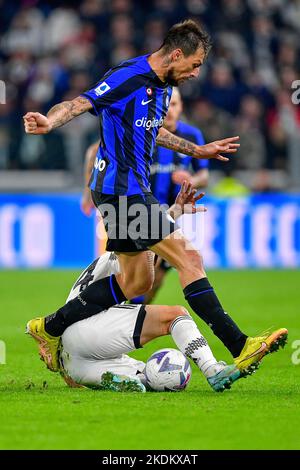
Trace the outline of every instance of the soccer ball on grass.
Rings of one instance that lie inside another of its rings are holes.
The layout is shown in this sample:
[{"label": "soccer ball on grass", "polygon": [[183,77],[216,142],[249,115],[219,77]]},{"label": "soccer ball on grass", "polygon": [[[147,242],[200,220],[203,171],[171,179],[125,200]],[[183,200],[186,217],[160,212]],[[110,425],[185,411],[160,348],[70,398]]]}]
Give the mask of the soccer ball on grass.
[{"label": "soccer ball on grass", "polygon": [[152,390],[157,391],[180,391],[186,389],[191,377],[191,368],[188,360],[179,350],[168,348],[153,353],[146,363],[145,374],[147,383]]}]

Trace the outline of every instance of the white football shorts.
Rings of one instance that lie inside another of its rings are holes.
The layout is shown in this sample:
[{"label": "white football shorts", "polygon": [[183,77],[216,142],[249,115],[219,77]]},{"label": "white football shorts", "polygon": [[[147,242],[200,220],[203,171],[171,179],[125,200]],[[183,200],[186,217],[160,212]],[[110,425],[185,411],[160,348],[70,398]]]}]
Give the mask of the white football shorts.
[{"label": "white football shorts", "polygon": [[146,312],[144,305],[116,305],[95,315],[74,324],[67,328],[62,337],[62,342],[61,363],[67,375],[78,384],[95,386],[100,382],[102,374],[108,371],[118,374],[126,375],[132,377],[138,373],[143,371],[145,366],[144,362],[135,360],[125,354],[129,352],[141,347],[140,342],[140,337]]}]

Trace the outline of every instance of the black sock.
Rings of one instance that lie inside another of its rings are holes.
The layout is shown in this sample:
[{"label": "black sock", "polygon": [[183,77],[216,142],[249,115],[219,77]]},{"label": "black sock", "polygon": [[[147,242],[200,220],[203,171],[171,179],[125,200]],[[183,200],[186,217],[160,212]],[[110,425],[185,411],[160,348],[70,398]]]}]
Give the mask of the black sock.
[{"label": "black sock", "polygon": [[118,284],[114,274],[95,282],[86,287],[77,297],[68,302],[54,313],[45,317],[45,328],[46,332],[53,336],[61,336],[67,327],[79,321],[94,315],[103,310],[127,300]]},{"label": "black sock", "polygon": [[183,291],[186,299],[191,307],[197,315],[209,325],[214,333],[223,343],[231,353],[233,357],[238,357],[245,343],[247,336],[243,334],[235,323],[227,313],[225,313],[214,291],[207,278],[203,278],[186,286]]}]

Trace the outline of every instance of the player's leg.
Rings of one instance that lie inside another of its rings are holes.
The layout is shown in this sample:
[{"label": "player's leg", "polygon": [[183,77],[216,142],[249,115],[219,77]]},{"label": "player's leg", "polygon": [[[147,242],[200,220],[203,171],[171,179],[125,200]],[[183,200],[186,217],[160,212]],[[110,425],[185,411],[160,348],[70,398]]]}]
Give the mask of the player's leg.
[{"label": "player's leg", "polygon": [[[241,375],[234,366],[227,366],[217,362],[205,340],[192,319],[184,308],[179,306],[164,306],[118,305],[73,325],[66,329],[62,337],[62,348],[60,357],[61,373],[68,385],[73,386],[80,385],[97,388],[124,389],[125,386],[143,389],[136,378],[143,379],[142,374],[144,367],[144,363],[128,357],[126,353],[142,346],[153,339],[171,333],[175,342],[180,350],[194,361],[216,391],[222,390]],[[103,384],[103,374],[112,373],[106,377]]]},{"label": "player's leg", "polygon": [[101,309],[108,308],[114,305],[130,298],[137,294],[142,293],[151,288],[154,277],[153,260],[154,255],[149,251],[145,252],[128,253],[118,256],[121,270],[120,274],[113,274],[90,284],[75,297],[52,314],[45,317],[45,331],[50,335],[54,337],[60,337],[67,327],[74,323],[97,313]]},{"label": "player's leg", "polygon": [[[77,322],[94,315],[101,310],[108,308],[127,299],[147,290],[151,287],[154,276],[153,259],[154,255],[149,251],[141,251],[133,253],[125,253],[119,256],[119,261],[116,263],[107,259],[106,262],[111,264],[112,270],[109,266],[100,268],[103,273],[107,272],[112,274],[103,278],[93,278],[95,273],[93,270],[89,271],[89,267],[82,275],[75,285],[79,284],[79,294],[77,285],[76,296],[68,296],[73,297],[54,313],[43,318],[37,318],[29,321],[27,325],[27,332],[37,340],[39,344],[39,352],[41,357],[46,363],[48,368],[54,371],[58,371],[58,359],[57,352],[59,343],[59,339],[67,327]],[[125,296],[120,286],[124,288],[126,294]],[[119,274],[122,268],[123,273]],[[98,262],[101,262],[101,257]]]},{"label": "player's leg", "polygon": [[[71,300],[52,314],[43,319],[32,320],[28,325],[28,332],[38,340],[45,341],[54,353],[58,340],[67,327],[76,322],[93,315],[99,311],[99,307],[104,309],[144,293],[150,289],[154,280],[153,255],[147,248],[149,221],[151,217],[151,203],[146,204],[142,195],[126,199],[124,208],[122,198],[106,195],[99,196],[93,193],[94,203],[99,209],[105,221],[106,229],[108,233],[108,250],[117,252],[120,266],[120,273],[111,275],[96,281],[87,286],[77,297]],[[134,219],[134,215],[129,215],[130,208],[137,205],[144,210],[145,216],[143,231],[147,240],[140,244],[130,237],[128,232],[131,223]],[[58,366],[51,363],[52,352],[47,353],[41,355],[50,357],[46,361],[50,369],[55,370]]]},{"label": "player's leg", "polygon": [[[144,293],[151,288],[154,279],[153,260],[153,255],[145,246],[141,249],[137,248],[136,243],[128,237],[124,239],[116,239],[115,228],[121,238],[122,232],[127,233],[130,216],[126,217],[126,207],[125,209],[125,215],[118,197],[104,197],[94,200],[95,204],[99,206],[102,216],[105,217],[106,228],[108,232],[108,250],[118,252],[118,256],[120,267],[120,272],[98,280],[91,284],[74,299],[67,303],[53,314],[46,317],[45,322],[45,331],[50,335],[54,337],[61,336],[67,327],[76,322],[93,315],[99,311],[99,307],[103,308],[107,308],[131,298]],[[137,199],[143,208],[144,200],[140,197]],[[130,203],[135,204],[135,198]]]},{"label": "player's leg", "polygon": [[183,354],[192,359],[207,379],[209,383],[215,391],[221,391],[226,388],[230,388],[230,384],[242,376],[235,365],[228,366],[224,363],[217,361],[214,356],[207,342],[200,332],[195,322],[184,307],[178,306],[146,305],[146,314],[141,332],[140,343],[143,345],[152,340],[160,336],[171,334],[174,341],[177,346]]},{"label": "player's leg", "polygon": [[139,375],[143,370],[145,365],[142,361],[137,361],[124,354],[118,357],[107,359],[98,359],[83,357],[72,356],[63,349],[60,354],[60,374],[69,387],[74,388],[91,388],[100,390],[123,391],[129,391],[142,392],[146,391],[144,384],[140,380]]},{"label": "player's leg", "polygon": [[276,351],[286,343],[288,331],[284,328],[279,329],[270,334],[270,333],[252,338],[244,335],[228,314],[224,310],[206,276],[201,256],[179,231],[177,231],[158,243],[152,246],[152,250],[158,255],[165,259],[178,270],[180,280],[184,293],[186,299],[194,312],[210,326],[215,334],[229,350],[235,359],[235,362],[243,374],[251,373],[257,367],[259,362],[266,353]]},{"label": "player's leg", "polygon": [[[72,325],[62,334],[62,345],[60,357],[61,373],[69,385],[77,384],[95,388],[118,390],[124,389],[138,391],[143,391],[144,388],[136,376],[143,371],[145,364],[127,356],[126,353],[140,347],[140,336],[146,312],[144,306],[138,305],[117,305],[111,308],[82,321]],[[109,372],[111,375],[105,376],[103,384],[103,375]]]},{"label": "player's leg", "polygon": [[[54,371],[58,369],[58,352],[59,338],[68,326],[81,320],[93,316],[98,312],[147,291],[152,285],[154,276],[153,272],[152,257],[147,248],[147,244],[149,240],[148,231],[150,224],[152,198],[137,196],[125,198],[126,205],[123,209],[122,198],[108,195],[94,195],[94,201],[104,218],[108,235],[107,250],[119,252],[119,261],[121,269],[121,273],[111,275],[93,282],[71,300],[52,314],[44,318],[38,318],[31,320],[27,323],[27,332],[38,341],[40,355],[50,369]],[[136,218],[130,212],[133,207],[144,214],[143,225],[143,232],[140,237],[143,241],[136,240],[136,233],[130,234],[130,227]]]},{"label": "player's leg", "polygon": [[150,248],[154,251],[154,252],[166,260],[177,269],[181,284],[184,290],[184,294],[191,307],[212,329],[216,335],[232,353],[233,357],[237,357],[243,349],[247,336],[243,334],[227,313],[223,309],[214,291],[207,278],[203,264],[202,258],[197,250],[188,241],[180,231],[178,230]]},{"label": "player's leg", "polygon": [[138,295],[142,295],[143,294],[151,289],[154,281],[154,254],[149,250],[147,251],[132,253],[117,253],[120,266],[120,272],[116,277],[119,285],[127,298],[130,299]]},{"label": "player's leg", "polygon": [[129,253],[118,253],[118,258],[120,265],[120,273],[117,277],[118,282],[123,291],[130,301],[131,304],[145,304],[145,295],[144,293],[152,289],[153,285],[153,279],[155,283],[154,268],[154,255],[155,254],[148,250],[144,252],[145,262],[139,262],[142,261],[142,257],[133,257],[138,253],[127,254]]},{"label": "player's leg", "polygon": [[144,295],[144,299],[143,303],[147,305],[151,303],[152,303],[158,292],[162,286],[167,273],[171,268],[171,266],[166,261],[159,258],[158,261],[155,266],[155,275],[153,285],[151,289]]}]

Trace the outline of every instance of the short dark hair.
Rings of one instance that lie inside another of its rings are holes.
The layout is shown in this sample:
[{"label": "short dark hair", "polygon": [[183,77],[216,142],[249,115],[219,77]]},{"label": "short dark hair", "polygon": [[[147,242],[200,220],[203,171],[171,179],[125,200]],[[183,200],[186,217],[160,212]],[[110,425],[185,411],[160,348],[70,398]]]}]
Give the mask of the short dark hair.
[{"label": "short dark hair", "polygon": [[167,53],[168,53],[177,48],[180,48],[185,56],[188,56],[196,52],[198,48],[202,47],[205,53],[205,56],[207,56],[211,47],[211,40],[209,35],[195,20],[188,19],[180,23],[175,24],[170,28],[165,37],[162,45],[160,49],[162,49]]}]

